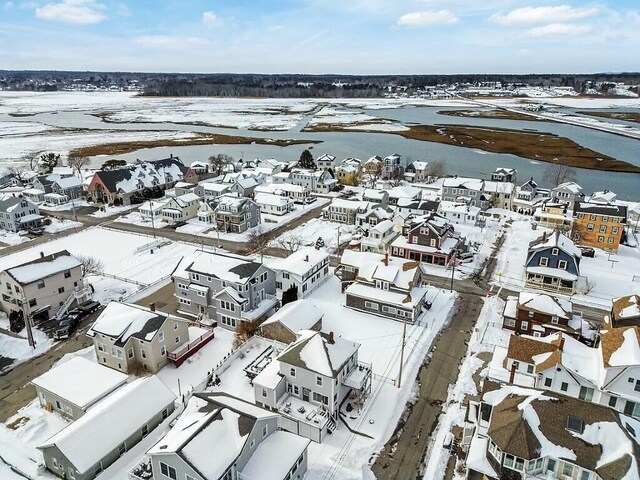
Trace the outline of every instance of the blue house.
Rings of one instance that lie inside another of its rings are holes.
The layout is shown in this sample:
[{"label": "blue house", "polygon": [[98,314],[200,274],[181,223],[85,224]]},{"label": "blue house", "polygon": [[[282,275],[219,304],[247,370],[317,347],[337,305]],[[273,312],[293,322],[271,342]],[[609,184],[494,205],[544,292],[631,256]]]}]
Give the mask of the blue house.
[{"label": "blue house", "polygon": [[525,283],[527,287],[568,294],[575,294],[580,274],[579,267],[581,256],[581,252],[570,239],[558,231],[549,234],[546,233],[529,244],[527,259],[525,267]]}]

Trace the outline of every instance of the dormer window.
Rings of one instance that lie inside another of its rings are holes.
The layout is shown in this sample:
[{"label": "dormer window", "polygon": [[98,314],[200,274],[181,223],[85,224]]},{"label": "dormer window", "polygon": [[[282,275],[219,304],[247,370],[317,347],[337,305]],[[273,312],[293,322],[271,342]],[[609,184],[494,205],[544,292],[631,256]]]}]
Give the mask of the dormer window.
[{"label": "dormer window", "polygon": [[558,248],[553,248],[552,251],[552,255],[556,256],[560,253],[559,252]]}]

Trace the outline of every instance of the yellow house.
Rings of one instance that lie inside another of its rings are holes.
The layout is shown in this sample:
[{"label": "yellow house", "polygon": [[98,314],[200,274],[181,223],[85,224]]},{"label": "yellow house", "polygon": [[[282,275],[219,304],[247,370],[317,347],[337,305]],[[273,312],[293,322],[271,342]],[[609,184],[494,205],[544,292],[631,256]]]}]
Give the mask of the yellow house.
[{"label": "yellow house", "polygon": [[609,251],[617,251],[621,240],[627,216],[627,207],[619,205],[605,204],[583,202],[575,202],[573,212],[573,222],[572,237],[576,242],[581,244],[599,248]]},{"label": "yellow house", "polygon": [[360,169],[352,165],[348,164],[344,164],[339,166],[335,168],[335,177],[342,185],[353,186],[357,186],[359,183]]}]

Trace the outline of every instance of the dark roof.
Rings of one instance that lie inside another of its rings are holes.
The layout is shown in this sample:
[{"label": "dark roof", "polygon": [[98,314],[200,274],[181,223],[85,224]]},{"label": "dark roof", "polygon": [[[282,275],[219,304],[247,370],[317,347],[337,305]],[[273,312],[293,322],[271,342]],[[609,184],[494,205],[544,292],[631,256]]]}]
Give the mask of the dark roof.
[{"label": "dark roof", "polygon": [[[121,168],[105,171],[97,171],[95,174],[110,192],[114,192],[117,190],[116,185],[121,181],[130,179],[133,171],[141,164],[132,164]],[[188,169],[178,157],[169,157],[169,158],[145,162],[140,162],[146,164],[151,164],[155,169],[168,167],[176,164],[184,176]]]},{"label": "dark roof", "polygon": [[627,217],[627,207],[622,205],[618,205],[594,203],[575,201],[573,206],[574,214],[580,213],[597,214],[607,216]]},{"label": "dark roof", "polygon": [[[605,406],[550,392],[545,391],[543,395],[547,399],[511,394],[493,408],[488,434],[491,438],[503,451],[529,460],[539,458],[541,447],[539,441],[526,420],[524,419],[522,406],[529,401],[539,420],[539,430],[546,439],[553,444],[567,448],[575,454],[575,459],[566,459],[575,464],[596,472],[605,480],[618,480],[624,477],[632,465],[631,454],[638,458],[640,450],[634,439],[630,439],[631,452],[621,454],[613,462],[597,467],[603,452],[601,445],[588,443],[566,428],[569,416],[577,416],[585,426],[602,423],[613,423],[629,438],[629,434],[621,422],[618,412]],[[532,395],[537,391],[531,390]]]},{"label": "dark roof", "polygon": [[251,261],[232,267],[229,271],[237,275],[241,278],[248,278],[252,277],[255,272],[261,267],[261,263]]},{"label": "dark roof", "polygon": [[39,182],[45,187],[53,184],[55,179],[50,179],[51,174],[47,174],[45,175],[39,175],[36,177]]}]

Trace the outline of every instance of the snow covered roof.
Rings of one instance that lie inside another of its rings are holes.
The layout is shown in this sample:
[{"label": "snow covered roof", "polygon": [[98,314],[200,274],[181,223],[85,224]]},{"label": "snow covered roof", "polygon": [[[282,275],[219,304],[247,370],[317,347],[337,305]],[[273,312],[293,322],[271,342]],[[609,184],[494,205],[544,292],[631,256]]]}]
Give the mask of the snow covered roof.
[{"label": "snow covered roof", "polygon": [[278,355],[277,360],[283,363],[295,366],[330,377],[335,378],[349,359],[357,352],[361,344],[339,337],[333,337],[333,344],[329,339],[330,335],[314,331],[304,330],[299,332],[299,338]]},{"label": "snow covered roof", "polygon": [[500,194],[510,194],[514,192],[515,187],[513,183],[507,182],[485,181],[484,186],[484,192]]},{"label": "snow covered roof", "polygon": [[471,216],[476,217],[481,209],[478,207],[472,206],[465,203],[449,201],[441,201],[438,207],[438,212],[444,212],[457,213]]},{"label": "snow covered roof", "polygon": [[600,203],[604,203],[608,204],[612,202],[617,198],[617,194],[613,192],[608,190],[601,191],[595,192],[590,196],[589,201],[590,202]]},{"label": "snow covered roof", "polygon": [[422,161],[415,161],[410,164],[415,168],[416,171],[423,171],[427,169],[428,167],[428,162]]},{"label": "snow covered roof", "polygon": [[282,479],[286,477],[288,473],[296,463],[298,459],[306,450],[311,440],[292,433],[280,430],[273,433],[266,439],[261,442],[242,471],[242,478],[254,480],[263,480]]},{"label": "snow covered roof", "polygon": [[395,305],[399,307],[406,308],[410,307],[413,308],[420,304],[427,292],[427,289],[417,287],[413,288],[407,293],[400,293],[395,291],[379,289],[368,285],[357,283],[352,283],[345,291],[345,293],[363,298],[377,300],[386,303]]},{"label": "snow covered roof", "polygon": [[532,274],[559,278],[563,280],[570,281],[577,281],[578,276],[567,271],[562,269],[549,267],[543,267],[537,266],[535,267],[527,267],[526,272]]},{"label": "snow covered roof", "polygon": [[24,198],[11,196],[12,195],[2,195],[0,198],[0,212],[4,211],[8,213],[12,212],[23,200],[29,203],[29,205],[33,206],[33,203],[28,200]]},{"label": "snow covered roof", "polygon": [[211,276],[230,282],[244,284],[249,281],[262,265],[258,262],[246,257],[234,256],[230,254],[225,254],[206,252],[196,252],[190,257],[183,259],[175,270],[174,275],[183,277],[188,277],[188,272],[193,272]]},{"label": "snow covered roof", "polygon": [[571,193],[577,195],[581,194],[583,190],[581,186],[574,182],[566,182],[559,185],[552,189],[553,192],[560,191],[566,191]]},{"label": "snow covered roof", "polygon": [[[493,405],[489,427],[487,433],[502,451],[529,460],[544,457],[567,460],[576,465],[595,472],[606,480],[638,478],[638,459],[640,451],[637,444],[622,425],[618,412],[604,406],[549,392],[510,386],[505,386],[483,395],[483,402]],[[577,420],[577,431],[568,428],[570,417]]]},{"label": "snow covered roof", "polygon": [[523,309],[530,310],[552,316],[557,316],[568,320],[572,318],[573,305],[570,301],[544,294],[524,292],[520,292],[518,299],[518,306]]},{"label": "snow covered roof", "polygon": [[200,161],[195,161],[190,164],[191,167],[202,168],[206,168],[210,165],[206,162]]},{"label": "snow covered roof", "polygon": [[302,247],[284,259],[274,261],[270,266],[273,270],[285,271],[297,276],[302,277],[312,269],[324,261],[328,260],[329,254],[323,250],[318,250],[312,247]]},{"label": "snow covered roof", "polygon": [[421,190],[418,188],[406,185],[399,186],[392,188],[389,192],[389,197],[392,198],[398,199],[402,198],[407,199],[415,199],[419,198],[421,194]]},{"label": "snow covered roof", "polygon": [[334,198],[330,206],[332,208],[342,208],[347,210],[360,211],[364,211],[368,210],[371,206],[370,202],[350,200],[338,198]]},{"label": "snow covered roof", "polygon": [[612,328],[604,331],[601,336],[601,347],[604,366],[630,366],[628,365],[640,366],[640,327],[636,326],[628,327]]},{"label": "snow covered roof", "polygon": [[184,206],[192,202],[196,202],[200,200],[200,198],[197,194],[193,193],[188,193],[177,197],[175,197],[175,200],[179,205]]},{"label": "snow covered roof", "polygon": [[167,184],[167,175],[170,175],[173,181],[181,180],[188,169],[177,156],[164,159],[146,162],[141,162],[116,169],[107,171],[97,171],[94,175],[94,181],[97,177],[103,183],[109,192],[120,192],[129,193],[138,189],[139,183],[148,188],[152,188],[154,179],[161,185]]},{"label": "snow covered roof", "polygon": [[161,312],[153,311],[139,305],[123,303],[112,301],[107,305],[87,332],[87,336],[93,337],[97,334],[102,334],[114,338],[116,346],[124,346],[128,340],[132,337],[145,341],[151,341],[167,319],[173,318],[177,321],[183,321],[183,320]]},{"label": "snow covered roof", "polygon": [[382,279],[389,282],[398,288],[405,290],[409,290],[414,287],[413,283],[417,269],[420,269],[420,262],[406,260],[398,257],[387,257],[385,265],[385,255],[369,252],[362,252],[346,249],[342,255],[340,263],[343,266],[349,266],[358,270],[356,281],[361,280],[372,282],[376,279]]},{"label": "snow covered roof", "polygon": [[387,191],[383,190],[367,188],[363,190],[362,197],[363,199],[367,199],[384,200],[385,196],[389,196]]},{"label": "snow covered roof", "polygon": [[5,270],[15,281],[23,285],[29,284],[56,274],[81,266],[80,261],[70,254],[66,249],[37,259]]},{"label": "snow covered roof", "polygon": [[396,238],[391,244],[393,247],[410,249],[415,251],[427,253],[433,253],[440,252],[445,254],[449,254],[457,247],[460,241],[457,237],[450,237],[446,238],[439,248],[430,246],[410,243],[407,238],[401,235]]},{"label": "snow covered roof", "polygon": [[181,457],[207,479],[220,479],[242,452],[248,438],[253,429],[258,418],[269,418],[277,415],[245,402],[223,394],[196,394],[190,400],[181,416],[171,430],[147,452],[149,455],[173,453],[179,453]]},{"label": "snow covered roof", "polygon": [[444,179],[442,186],[445,187],[461,188],[478,191],[482,191],[484,187],[484,180],[472,178],[456,177],[449,177]]},{"label": "snow covered roof", "polygon": [[373,227],[372,227],[370,231],[374,231],[383,234],[394,228],[394,224],[392,220],[386,219],[378,223]]},{"label": "snow covered roof", "polygon": [[62,190],[77,187],[81,187],[83,184],[82,180],[74,176],[61,178],[54,180],[54,183],[58,185]]},{"label": "snow covered roof", "polygon": [[616,322],[632,319],[636,319],[640,320],[640,295],[636,294],[616,298],[612,300],[612,312]]},{"label": "snow covered roof", "polygon": [[576,201],[573,206],[574,214],[579,213],[584,213],[627,218],[627,207],[623,205],[606,204],[604,203],[580,202]]},{"label": "snow covered roof", "polygon": [[558,248],[572,256],[579,258],[581,258],[581,251],[575,246],[574,242],[559,231],[555,231],[550,234],[545,234],[529,244],[529,254],[534,251],[551,248]]},{"label": "snow covered roof", "polygon": [[38,448],[42,449],[55,445],[80,473],[85,473],[146,424],[163,409],[172,403],[177,398],[171,391],[156,375],[137,379],[117,390],[92,408],[83,416],[50,438]]},{"label": "snow covered roof", "polygon": [[323,318],[324,314],[309,300],[301,299],[285,304],[284,306],[262,323],[261,327],[276,323],[280,323],[295,334],[301,330],[306,330],[310,329],[319,321]]},{"label": "snow covered roof", "polygon": [[257,193],[255,196],[254,201],[259,205],[281,206],[285,206],[293,202],[291,199],[287,197],[268,193]]},{"label": "snow covered roof", "polygon": [[72,176],[74,175],[74,171],[72,167],[66,166],[56,166],[58,167],[53,167],[52,172],[52,174],[56,174],[60,176]]},{"label": "snow covered roof", "polygon": [[211,182],[201,182],[202,187],[205,191],[218,192],[223,192],[228,190],[230,185],[226,184]]},{"label": "snow covered roof", "polygon": [[70,360],[55,367],[30,382],[38,387],[46,390],[66,400],[83,409],[87,408],[120,386],[127,382],[127,375],[82,357],[75,357]]}]

